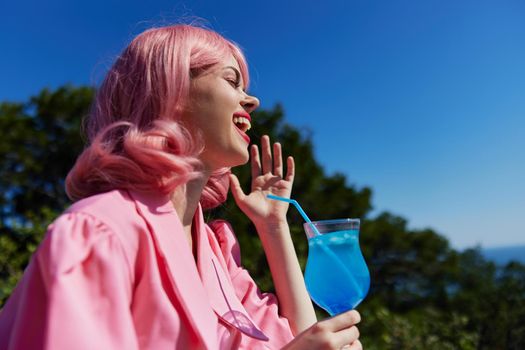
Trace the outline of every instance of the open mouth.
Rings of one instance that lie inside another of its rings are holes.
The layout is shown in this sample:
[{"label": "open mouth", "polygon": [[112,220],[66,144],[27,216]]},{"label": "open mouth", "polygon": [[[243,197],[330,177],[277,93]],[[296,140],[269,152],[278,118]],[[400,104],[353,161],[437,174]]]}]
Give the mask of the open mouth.
[{"label": "open mouth", "polygon": [[235,126],[237,131],[240,135],[248,144],[250,143],[250,139],[246,132],[251,128],[251,124],[250,117],[247,113],[245,117],[244,115],[237,114],[233,116],[233,122]]},{"label": "open mouth", "polygon": [[250,120],[244,117],[240,116],[234,116],[233,119],[234,125],[244,133],[251,129],[251,124]]}]

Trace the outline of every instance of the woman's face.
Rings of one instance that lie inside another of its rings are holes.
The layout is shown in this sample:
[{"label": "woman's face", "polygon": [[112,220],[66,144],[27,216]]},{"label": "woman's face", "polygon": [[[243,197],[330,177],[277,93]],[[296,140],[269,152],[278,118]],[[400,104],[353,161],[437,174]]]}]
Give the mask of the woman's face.
[{"label": "woman's face", "polygon": [[204,164],[207,170],[213,171],[225,167],[232,167],[246,163],[249,157],[248,147],[251,140],[245,132],[251,127],[249,114],[259,106],[258,99],[247,94],[244,90],[244,84],[237,61],[232,56],[220,62],[213,68],[197,77],[192,79],[190,90],[189,106],[183,115],[184,124],[193,132],[198,132],[202,135],[205,147],[199,158]]}]

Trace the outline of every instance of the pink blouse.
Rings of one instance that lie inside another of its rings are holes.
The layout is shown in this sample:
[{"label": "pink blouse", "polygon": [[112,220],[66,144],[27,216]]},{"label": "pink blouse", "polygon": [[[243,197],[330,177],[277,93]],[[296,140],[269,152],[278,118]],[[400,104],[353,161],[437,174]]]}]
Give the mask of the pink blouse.
[{"label": "pink blouse", "polygon": [[173,205],[168,198],[117,190],[80,200],[71,207],[52,224],[12,295],[0,313],[0,349],[239,349],[279,349],[293,339],[288,320],[279,316],[277,299],[273,295],[261,293],[246,270],[241,267],[239,246],[230,226],[225,221],[216,221],[209,225],[204,222],[201,207],[195,214],[193,226],[197,233],[195,257],[192,253]]}]

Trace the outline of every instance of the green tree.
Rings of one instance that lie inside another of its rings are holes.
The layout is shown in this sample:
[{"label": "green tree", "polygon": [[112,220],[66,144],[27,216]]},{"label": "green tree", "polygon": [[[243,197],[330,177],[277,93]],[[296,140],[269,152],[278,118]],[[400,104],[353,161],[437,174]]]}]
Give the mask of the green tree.
[{"label": "green tree", "polygon": [[70,203],[65,195],[64,184],[65,176],[83,147],[83,142],[79,134],[81,118],[86,114],[93,97],[93,90],[89,88],[75,88],[71,86],[65,86],[53,91],[46,89],[25,103],[14,103],[4,102],[0,104],[0,128],[5,131],[0,141],[0,306],[11,292],[40,241],[48,224]]},{"label": "green tree", "polygon": [[[479,249],[471,249],[461,252],[452,249],[447,240],[431,229],[409,230],[406,219],[388,212],[370,218],[372,190],[367,187],[357,187],[343,174],[327,174],[315,158],[311,134],[286,123],[282,106],[278,105],[270,110],[261,110],[253,113],[254,129],[258,136],[269,134],[272,139],[281,141],[287,154],[294,155],[297,166],[294,195],[315,219],[362,217],[361,245],[372,276],[370,295],[359,308],[363,315],[361,330],[363,344],[368,349],[525,349],[525,266],[514,262],[501,269],[483,258]],[[25,103],[0,102],[0,126],[5,132],[0,144],[0,308],[9,296],[41,239],[48,224],[69,205],[64,189],[64,179],[83,147],[83,138],[79,132],[82,118],[87,114],[94,92],[92,88],[65,86],[52,91],[45,90]],[[210,220],[217,217],[225,218],[231,222],[237,234],[243,254],[243,261],[263,290],[272,290],[273,286],[263,251],[252,225],[229,198],[225,204],[206,214]],[[307,257],[307,246],[300,215],[293,209],[288,213],[293,239],[303,268]],[[244,188],[248,189],[250,180],[249,167],[234,168]],[[327,315],[318,309],[319,317]]]}]

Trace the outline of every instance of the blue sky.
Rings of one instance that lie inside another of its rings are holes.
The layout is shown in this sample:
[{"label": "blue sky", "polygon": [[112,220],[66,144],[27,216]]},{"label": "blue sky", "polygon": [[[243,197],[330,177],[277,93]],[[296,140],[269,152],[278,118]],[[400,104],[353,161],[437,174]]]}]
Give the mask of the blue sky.
[{"label": "blue sky", "polygon": [[[197,16],[205,19],[211,27],[242,46],[249,61],[252,75],[251,91],[261,99],[263,107],[270,108],[278,102],[283,103],[288,123],[312,131],[318,159],[330,173],[341,172],[347,175],[351,185],[373,187],[374,215],[384,209],[408,218],[410,228],[431,227],[448,238],[455,249],[479,245],[490,247],[525,243],[525,1],[418,0],[278,1],[147,1],[20,1],[0,2],[0,101],[24,101],[45,87],[55,88],[66,83],[94,85],[98,83],[114,58],[132,37],[149,27],[176,22],[182,16]],[[314,219],[316,208],[309,208]]]}]

